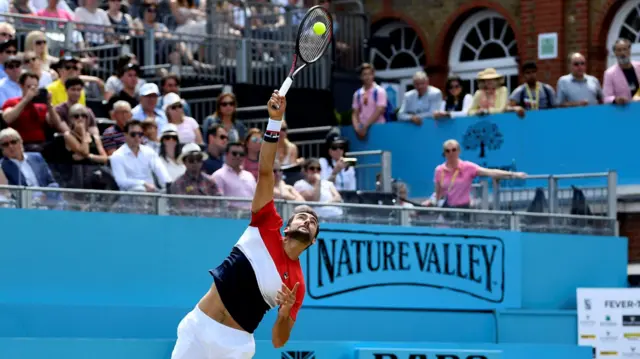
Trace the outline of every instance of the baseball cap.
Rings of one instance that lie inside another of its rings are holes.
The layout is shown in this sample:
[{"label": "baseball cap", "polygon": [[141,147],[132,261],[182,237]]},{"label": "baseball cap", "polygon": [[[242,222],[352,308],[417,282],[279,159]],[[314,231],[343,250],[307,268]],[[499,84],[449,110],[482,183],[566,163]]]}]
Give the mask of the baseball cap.
[{"label": "baseball cap", "polygon": [[142,85],[139,91],[139,95],[142,96],[146,96],[154,94],[158,96],[161,94],[157,85],[153,83],[144,83],[146,84]]}]

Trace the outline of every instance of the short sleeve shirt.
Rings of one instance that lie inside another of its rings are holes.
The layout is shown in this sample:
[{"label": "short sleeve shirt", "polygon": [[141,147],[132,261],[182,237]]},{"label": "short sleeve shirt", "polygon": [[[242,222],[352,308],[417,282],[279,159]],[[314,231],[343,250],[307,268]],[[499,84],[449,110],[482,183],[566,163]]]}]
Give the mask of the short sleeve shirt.
[{"label": "short sleeve shirt", "polygon": [[[46,138],[45,132],[46,124],[47,107],[45,104],[35,103],[27,104],[16,120],[9,125],[13,128],[20,134],[24,143],[38,143],[45,142]],[[6,100],[2,107],[3,111],[9,108],[15,107],[21,100],[21,97],[16,97]]]},{"label": "short sleeve shirt", "polygon": [[[354,93],[352,103],[352,110],[359,110],[358,118],[360,123],[365,124],[373,114],[377,107],[386,107],[387,101],[387,95],[385,89],[374,83],[374,86],[368,90],[364,90],[364,88],[359,89]],[[382,113],[374,123],[385,123],[384,113]],[[375,97],[375,103],[374,100],[374,91],[377,93]]]},{"label": "short sleeve shirt", "polygon": [[478,174],[479,166],[472,162],[460,160],[457,169],[451,169],[444,164],[437,166],[434,175],[434,183],[439,184],[442,192],[447,201],[447,204],[453,206],[461,206],[470,204],[470,198],[471,188],[473,181]]}]

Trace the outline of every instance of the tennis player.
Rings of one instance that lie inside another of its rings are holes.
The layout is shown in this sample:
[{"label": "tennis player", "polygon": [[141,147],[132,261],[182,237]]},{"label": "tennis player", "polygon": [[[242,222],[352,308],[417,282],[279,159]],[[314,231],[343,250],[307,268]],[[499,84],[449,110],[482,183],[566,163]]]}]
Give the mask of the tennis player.
[{"label": "tennis player", "polygon": [[276,210],[273,199],[274,181],[273,167],[282,120],[286,105],[286,99],[275,91],[268,102],[269,119],[259,157],[259,174],[256,191],[252,203],[252,215],[250,224],[232,250],[230,255],[216,268],[210,271],[214,283],[194,309],[183,318],[178,327],[178,338],[172,354],[172,359],[229,359],[252,358],[255,352],[254,332],[268,310],[278,306],[277,319],[272,330],[272,342],[275,348],[281,347],[287,342],[304,298],[305,286],[299,256],[316,241],[319,228],[317,214],[308,206],[298,206],[288,221],[284,231],[284,239],[280,232],[283,222]]}]

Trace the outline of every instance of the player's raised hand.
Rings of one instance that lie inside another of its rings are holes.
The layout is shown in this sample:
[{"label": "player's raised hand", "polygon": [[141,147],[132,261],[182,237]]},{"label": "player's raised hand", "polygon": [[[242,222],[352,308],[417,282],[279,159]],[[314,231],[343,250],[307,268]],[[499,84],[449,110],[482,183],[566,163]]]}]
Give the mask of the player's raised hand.
[{"label": "player's raised hand", "polygon": [[280,96],[277,89],[275,90],[267,104],[268,113],[270,118],[274,120],[282,120],[285,112],[286,106],[286,100],[285,96]]},{"label": "player's raised hand", "polygon": [[294,286],[291,291],[283,282],[281,290],[279,290],[276,298],[276,302],[280,305],[279,314],[288,316],[292,307],[296,301],[296,296],[299,285],[299,281]]}]

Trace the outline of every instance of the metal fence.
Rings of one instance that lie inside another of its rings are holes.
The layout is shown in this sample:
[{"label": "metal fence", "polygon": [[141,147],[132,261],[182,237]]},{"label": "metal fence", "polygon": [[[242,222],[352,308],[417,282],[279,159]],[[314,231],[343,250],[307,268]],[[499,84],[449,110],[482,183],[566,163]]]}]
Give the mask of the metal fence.
[{"label": "metal fence", "polygon": [[[617,223],[615,218],[544,213],[452,209],[334,203],[330,206],[339,209],[329,216],[321,216],[321,222],[328,223],[377,224],[404,226],[420,226],[444,228],[471,228],[533,232],[602,235],[617,235]],[[10,186],[0,186],[0,207],[42,210],[66,210],[71,211],[127,213],[243,219],[250,218],[250,199],[242,198],[187,196],[125,192],[83,190],[55,188],[34,188]],[[291,214],[295,206],[303,203],[277,200],[276,204],[281,215],[286,218]],[[314,202],[308,203],[319,211],[328,205]]]}]

